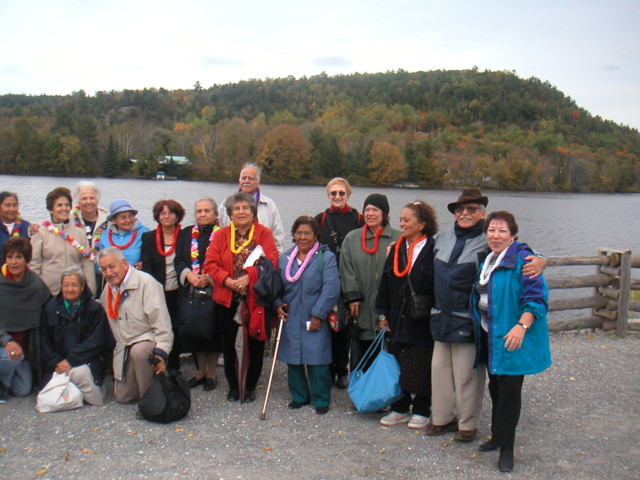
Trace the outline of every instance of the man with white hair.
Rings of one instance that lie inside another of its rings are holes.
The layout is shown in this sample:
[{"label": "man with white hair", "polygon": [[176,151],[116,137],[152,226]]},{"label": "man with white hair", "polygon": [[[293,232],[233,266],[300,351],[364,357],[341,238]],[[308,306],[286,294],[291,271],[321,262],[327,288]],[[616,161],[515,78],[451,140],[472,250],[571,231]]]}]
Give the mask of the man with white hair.
[{"label": "man with white hair", "polygon": [[100,302],[106,310],[109,323],[116,342],[113,358],[116,403],[129,403],[138,401],[151,385],[154,374],[159,374],[165,371],[167,358],[173,346],[173,336],[170,317],[166,305],[162,285],[151,276],[130,266],[121,251],[116,247],[108,247],[98,252],[97,261],[103,276],[107,283],[101,295]]},{"label": "man with white hair", "polygon": [[[257,219],[259,223],[269,228],[273,234],[278,251],[282,254],[285,243],[285,235],[282,220],[275,202],[261,192],[259,187],[261,175],[261,170],[260,166],[254,163],[245,163],[241,171],[239,178],[239,190],[254,196],[258,207],[258,214]],[[229,225],[231,221],[225,209],[222,209],[220,219],[221,226]],[[225,204],[226,198],[221,204]]]}]

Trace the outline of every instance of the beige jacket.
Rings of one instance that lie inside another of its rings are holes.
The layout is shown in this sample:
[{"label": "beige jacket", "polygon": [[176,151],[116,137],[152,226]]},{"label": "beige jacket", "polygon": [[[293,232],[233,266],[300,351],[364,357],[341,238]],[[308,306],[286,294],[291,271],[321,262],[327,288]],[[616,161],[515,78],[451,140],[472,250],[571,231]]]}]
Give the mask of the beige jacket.
[{"label": "beige jacket", "polygon": [[[139,271],[130,266],[130,274],[121,296],[118,308],[118,318],[108,320],[116,342],[113,360],[114,379],[121,380],[124,369],[126,347],[142,341],[152,341],[156,347],[168,355],[172,349],[173,341],[173,336],[170,317],[167,309],[162,285],[147,273]],[[100,302],[107,311],[107,294],[110,287],[106,285],[101,295]]]},{"label": "beige jacket", "polygon": [[[88,258],[84,257],[66,240],[51,232],[41,225],[38,232],[32,236],[31,240],[33,255],[29,268],[42,279],[54,296],[60,292],[61,280],[61,274],[67,268],[73,265],[80,265],[85,274],[88,285],[92,292],[96,293],[96,285],[94,263]],[[70,222],[66,224],[56,224],[68,235],[75,239],[89,251],[91,250],[84,231]]]}]

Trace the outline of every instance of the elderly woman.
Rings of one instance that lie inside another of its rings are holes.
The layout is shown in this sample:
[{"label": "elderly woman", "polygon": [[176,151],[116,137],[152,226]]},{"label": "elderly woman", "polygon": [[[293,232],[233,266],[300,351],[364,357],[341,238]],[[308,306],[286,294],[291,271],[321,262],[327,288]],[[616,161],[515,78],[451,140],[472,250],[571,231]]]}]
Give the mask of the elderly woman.
[{"label": "elderly woman", "polygon": [[32,247],[28,240],[19,237],[9,239],[2,247],[3,264],[0,273],[0,309],[4,312],[0,316],[0,403],[6,403],[9,392],[15,396],[26,396],[31,392],[33,380],[32,370],[39,370],[39,340],[38,329],[43,308],[51,296],[49,290],[39,277],[27,268],[32,256]]},{"label": "elderly woman", "polygon": [[179,356],[181,352],[181,348],[177,325],[178,285],[178,276],[174,264],[175,252],[181,227],[180,222],[184,217],[185,211],[181,204],[174,200],[161,200],[155,203],[152,210],[154,219],[158,224],[156,229],[142,234],[142,243],[141,252],[142,270],[150,274],[163,286],[166,304],[170,314],[174,338],[174,344],[168,359],[168,368],[179,371],[180,367]]},{"label": "elderly woman", "polygon": [[489,391],[492,403],[491,439],[478,447],[482,453],[500,448],[499,469],[504,472],[511,472],[514,462],[513,451],[516,427],[518,423],[521,407],[521,393],[524,375],[539,373],[551,365],[548,328],[546,319],[548,295],[547,285],[543,276],[533,278],[521,275],[526,256],[534,254],[527,245],[517,241],[518,226],[513,215],[505,210],[489,214],[484,223],[487,243],[491,251],[482,265],[472,294],[470,310],[474,321],[477,352],[476,366],[483,360],[486,364],[489,377]]},{"label": "elderly woman", "polygon": [[343,243],[340,267],[340,273],[342,292],[342,299],[354,321],[352,334],[353,342],[351,351],[354,357],[351,364],[357,364],[375,338],[379,323],[374,308],[380,280],[386,260],[388,247],[400,238],[400,233],[389,226],[389,206],[387,197],[381,194],[370,194],[363,204],[364,226],[347,234]]},{"label": "elderly woman", "polygon": [[[214,281],[214,289],[213,298],[216,303],[216,321],[221,329],[225,362],[225,375],[229,384],[228,401],[240,401],[240,382],[235,367],[237,359],[235,346],[239,325],[234,318],[239,307],[244,302],[243,309],[248,309],[246,297],[250,287],[250,274],[255,267],[244,265],[249,256],[259,246],[267,259],[271,261],[275,269],[278,261],[278,253],[271,230],[257,222],[257,205],[253,196],[243,192],[238,192],[226,198],[225,207],[231,220],[231,224],[217,231],[206,254],[205,271]],[[264,341],[250,336],[247,344],[249,363],[245,385],[246,394],[242,401],[251,402],[255,400],[255,389],[261,373],[263,361]],[[259,323],[259,311],[250,311],[252,323],[256,317]]]},{"label": "elderly woman", "polygon": [[[178,318],[180,319],[181,311],[192,296],[199,292],[206,292],[208,298],[203,301],[213,302],[213,282],[210,276],[204,272],[205,255],[215,231],[219,229],[218,220],[218,207],[216,201],[208,197],[197,200],[195,204],[195,212],[196,224],[184,228],[179,234],[174,263],[179,280],[180,288],[180,294],[178,306]],[[217,378],[216,371],[219,355],[222,348],[220,330],[215,326],[214,309],[211,317],[200,318],[200,321],[209,323],[213,334],[213,338],[202,339],[182,338],[182,350],[192,352],[195,357],[198,369],[196,375],[189,380],[189,384],[192,389],[202,384],[205,391],[212,391],[217,385]]]},{"label": "elderly woman", "polygon": [[30,224],[28,221],[22,219],[19,214],[19,203],[17,194],[3,190],[0,194],[0,249],[8,239],[12,237],[16,237],[29,238],[30,234],[29,230]]},{"label": "elderly woman", "polygon": [[31,240],[33,248],[33,257],[30,264],[30,269],[35,273],[40,276],[53,295],[57,295],[60,291],[60,275],[68,266],[79,265],[85,273],[88,285],[92,292],[96,292],[96,280],[94,274],[93,254],[84,230],[78,228],[69,221],[70,217],[72,198],[70,190],[64,187],[57,187],[46,195],[46,206],[50,214],[50,220],[42,221],[42,226]]},{"label": "elderly woman", "polygon": [[[380,316],[379,327],[388,329],[390,336],[390,350],[400,362],[400,386],[403,391],[403,397],[391,406],[391,412],[381,419],[380,424],[388,426],[407,423],[409,428],[418,429],[426,428],[431,408],[431,383],[430,376],[433,341],[430,329],[430,309],[433,304],[434,286],[434,236],[437,232],[438,227],[435,213],[431,206],[422,201],[415,201],[404,206],[400,218],[400,230],[402,238],[392,247],[386,262],[379,287],[375,310]],[[422,295],[426,303],[421,310],[412,309],[416,295]]]},{"label": "elderly woman", "polygon": [[74,223],[77,227],[85,230],[86,236],[89,243],[92,246],[99,241],[102,234],[107,229],[107,221],[108,211],[98,206],[101,197],[101,193],[95,182],[82,181],[77,184],[75,194],[77,205],[72,211],[72,215]]},{"label": "elderly woman", "polygon": [[[351,195],[351,188],[349,183],[345,178],[337,177],[329,181],[326,187],[327,196],[330,203],[330,207],[314,217],[320,226],[321,233],[320,237],[323,241],[335,255],[338,265],[340,265],[342,243],[348,233],[363,226],[363,217],[356,209],[349,206],[348,201]],[[348,372],[350,341],[350,335],[347,325],[347,311],[342,304],[338,304],[338,331],[332,331],[332,360],[331,370],[332,380],[336,379],[336,387],[343,389],[348,386]]]},{"label": "elderly woman", "polygon": [[41,327],[41,358],[43,369],[42,388],[50,380],[54,372],[68,375],[70,379],[81,391],[85,402],[92,405],[102,405],[103,399],[100,387],[104,379],[105,372],[107,343],[107,323],[105,311],[100,304],[93,300],[91,293],[86,286],[86,279],[83,271],[77,266],[71,266],[61,274],[61,291],[57,297],[51,298],[45,307]]},{"label": "elderly woman", "polygon": [[150,230],[135,218],[138,213],[131,205],[130,202],[124,199],[115,199],[110,206],[110,212],[106,219],[111,223],[107,231],[103,233],[98,241],[94,242],[94,246],[97,251],[109,247],[115,247],[122,251],[123,255],[129,264],[138,269],[142,269],[141,256],[142,234]]},{"label": "elderly woman", "polygon": [[338,299],[340,292],[340,282],[335,256],[326,246],[319,244],[318,240],[320,231],[317,222],[310,216],[301,216],[296,219],[291,230],[295,247],[280,256],[279,269],[284,285],[284,293],[281,301],[277,302],[277,313],[285,322],[279,350],[278,359],[288,364],[288,384],[292,399],[288,406],[294,410],[313,402],[317,414],[325,414],[329,411],[331,382],[329,366],[331,359],[331,337],[327,317]]}]

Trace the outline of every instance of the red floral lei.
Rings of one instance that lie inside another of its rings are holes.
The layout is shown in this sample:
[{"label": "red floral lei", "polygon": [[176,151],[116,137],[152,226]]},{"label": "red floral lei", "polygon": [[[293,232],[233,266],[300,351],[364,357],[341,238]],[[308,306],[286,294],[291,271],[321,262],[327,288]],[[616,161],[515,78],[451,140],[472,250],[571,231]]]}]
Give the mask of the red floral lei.
[{"label": "red floral lei", "polygon": [[174,252],[177,245],[177,240],[179,233],[181,229],[181,225],[179,223],[174,230],[173,237],[173,241],[171,245],[169,250],[165,252],[163,243],[163,239],[162,226],[158,225],[156,229],[156,248],[158,253],[163,256],[170,256]]},{"label": "red floral lei", "polygon": [[401,244],[398,242],[395,249],[393,263],[393,270],[394,274],[398,277],[404,277],[410,272],[411,268],[414,250],[418,243],[426,238],[426,235],[422,235],[408,247],[408,258],[406,266],[403,271],[399,271],[399,255]]},{"label": "red floral lei", "polygon": [[368,226],[365,224],[362,229],[361,241],[363,250],[369,254],[375,254],[379,247],[379,238],[383,231],[385,227],[381,227],[374,235],[374,245],[372,249],[367,248],[367,241],[366,234]]}]

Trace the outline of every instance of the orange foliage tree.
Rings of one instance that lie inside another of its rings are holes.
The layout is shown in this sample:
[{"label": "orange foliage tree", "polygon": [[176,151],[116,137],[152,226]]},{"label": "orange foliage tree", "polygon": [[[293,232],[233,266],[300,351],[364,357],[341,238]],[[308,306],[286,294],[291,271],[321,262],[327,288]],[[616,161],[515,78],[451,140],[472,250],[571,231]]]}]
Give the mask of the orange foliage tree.
[{"label": "orange foliage tree", "polygon": [[312,145],[307,139],[296,127],[286,124],[277,126],[265,134],[259,143],[257,161],[263,167],[264,171],[271,179],[283,181],[298,181],[309,178],[309,164]]}]

